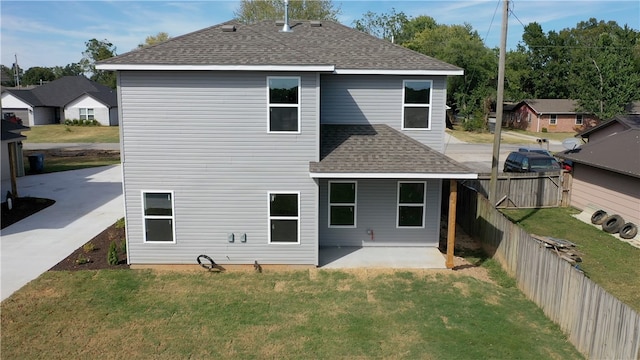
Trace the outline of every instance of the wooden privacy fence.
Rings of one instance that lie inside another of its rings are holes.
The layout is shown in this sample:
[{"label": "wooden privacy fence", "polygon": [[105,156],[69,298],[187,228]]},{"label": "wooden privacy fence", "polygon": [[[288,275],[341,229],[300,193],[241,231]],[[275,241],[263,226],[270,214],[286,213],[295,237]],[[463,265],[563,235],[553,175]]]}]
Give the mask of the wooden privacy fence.
[{"label": "wooden privacy fence", "polygon": [[526,296],[537,304],[551,320],[557,323],[568,336],[572,344],[581,352],[592,359],[625,359],[640,360],[640,314],[608,293],[578,270],[546,248],[520,227],[512,223],[489,203],[487,199],[472,189],[462,185],[458,185],[457,221],[466,232],[481,241],[486,252],[498,261],[507,272],[516,279],[518,286]]},{"label": "wooden privacy fence", "polygon": [[[499,173],[497,180],[497,197],[498,201],[496,206],[500,208],[534,208],[549,207],[568,206],[568,193],[570,177],[570,173],[556,171],[558,172],[538,173]],[[465,181],[465,184],[486,197],[488,197],[489,190],[490,174],[479,174],[478,179]]]}]

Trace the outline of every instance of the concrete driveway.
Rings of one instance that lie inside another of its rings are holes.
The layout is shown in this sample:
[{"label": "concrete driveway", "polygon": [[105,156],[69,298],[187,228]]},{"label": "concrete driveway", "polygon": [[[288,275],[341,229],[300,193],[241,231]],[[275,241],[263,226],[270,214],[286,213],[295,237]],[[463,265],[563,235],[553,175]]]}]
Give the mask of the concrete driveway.
[{"label": "concrete driveway", "polygon": [[[5,299],[30,281],[49,269],[92,238],[124,216],[124,209],[122,191],[122,174],[120,165],[115,165],[47,174],[26,176],[18,178],[18,191],[20,196],[27,196],[47,198],[55,200],[55,204],[21,221],[1,230],[0,248],[1,252],[0,279],[0,290],[1,300]],[[8,183],[2,182],[2,194],[11,189]]]}]

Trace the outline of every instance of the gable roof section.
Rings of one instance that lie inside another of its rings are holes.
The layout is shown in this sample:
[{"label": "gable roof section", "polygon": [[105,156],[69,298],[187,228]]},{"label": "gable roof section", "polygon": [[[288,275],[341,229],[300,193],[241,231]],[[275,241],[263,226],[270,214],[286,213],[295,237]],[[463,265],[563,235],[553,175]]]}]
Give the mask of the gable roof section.
[{"label": "gable roof section", "polygon": [[310,176],[314,178],[438,178],[473,179],[477,178],[477,173],[463,165],[386,125],[378,124],[374,125],[321,125],[321,162],[310,162]]},{"label": "gable roof section", "polygon": [[583,132],[575,136],[577,137],[588,138],[592,134],[600,130],[616,123],[622,124],[625,129],[640,129],[640,115],[617,115],[612,119],[606,122],[602,123]]},{"label": "gable roof section", "polygon": [[[583,112],[575,111],[578,107],[577,101],[569,99],[526,99],[519,104],[526,104],[538,114],[580,114]],[[520,105],[516,106],[519,107]]]},{"label": "gable roof section", "polygon": [[117,106],[117,96],[115,90],[81,76],[66,76],[51,82],[29,90],[15,90],[7,89],[6,92],[10,93],[33,106],[62,107],[84,94],[88,94],[109,107],[113,107]]},{"label": "gable roof section", "polygon": [[[463,70],[455,66],[380,39],[332,21],[323,20],[322,22],[300,21],[292,21],[291,32],[280,32],[282,26],[273,21],[263,21],[252,24],[243,24],[236,21],[231,21],[171,39],[165,42],[133,51],[99,62],[97,68],[107,70],[130,70],[143,69],[154,70],[269,70],[326,71],[340,73],[384,73],[438,75],[463,75]],[[222,31],[231,27],[235,27],[235,31]]]},{"label": "gable roof section", "polygon": [[640,144],[640,128],[635,128],[616,133],[594,142],[589,142],[574,150],[567,150],[556,154],[556,156],[578,163],[595,167],[638,178],[640,178]]}]

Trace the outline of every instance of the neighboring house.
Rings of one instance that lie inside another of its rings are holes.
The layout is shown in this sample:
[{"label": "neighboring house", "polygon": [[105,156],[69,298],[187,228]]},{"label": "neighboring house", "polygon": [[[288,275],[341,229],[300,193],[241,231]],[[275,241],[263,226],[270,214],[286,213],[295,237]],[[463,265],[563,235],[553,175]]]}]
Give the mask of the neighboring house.
[{"label": "neighboring house", "polygon": [[281,31],[283,23],[264,21],[249,25],[231,21],[99,62],[97,69],[118,71],[118,93],[120,101],[123,180],[129,264],[193,264],[199,254],[208,254],[219,264],[261,264],[318,265],[320,246],[415,246],[438,247],[443,179],[475,179],[478,174],[443,155],[447,76],[464,74],[462,69],[330,21],[294,22],[290,32]]},{"label": "neighboring house", "polygon": [[[598,207],[622,216],[627,221],[640,226],[640,115],[619,116],[605,124],[589,134],[589,142],[573,150],[568,150],[555,155],[573,162],[573,179],[570,192],[571,205],[582,210],[591,205]],[[621,118],[627,119],[623,123],[632,125],[627,128],[612,132],[613,127],[618,127]]]},{"label": "neighboring house", "polygon": [[[1,180],[3,181],[12,179],[14,182],[16,177],[24,175],[24,171],[21,141],[27,138],[21,132],[30,129],[22,125],[4,120],[0,120],[1,124],[1,135],[2,151],[0,151],[1,155]],[[12,183],[12,193],[17,192],[13,187],[16,185]],[[3,200],[6,191],[9,189],[3,189]],[[10,165],[13,161],[13,166]]]},{"label": "neighboring house", "polygon": [[629,129],[640,129],[640,114],[636,115],[619,115],[608,121],[604,122],[597,126],[587,130],[577,135],[590,142],[597,141],[609,136]]},{"label": "neighboring house", "polygon": [[599,124],[600,120],[595,115],[577,111],[578,105],[575,100],[563,99],[531,99],[521,101],[510,111],[508,127],[521,129],[533,132],[580,132]]},{"label": "neighboring house", "polygon": [[15,113],[17,117],[21,118],[24,124],[28,126],[61,123],[67,119],[90,120],[96,120],[102,125],[118,125],[118,119],[117,98],[115,90],[90,80],[83,76],[65,76],[52,82],[29,89],[5,89],[2,93],[2,114],[9,112]]}]

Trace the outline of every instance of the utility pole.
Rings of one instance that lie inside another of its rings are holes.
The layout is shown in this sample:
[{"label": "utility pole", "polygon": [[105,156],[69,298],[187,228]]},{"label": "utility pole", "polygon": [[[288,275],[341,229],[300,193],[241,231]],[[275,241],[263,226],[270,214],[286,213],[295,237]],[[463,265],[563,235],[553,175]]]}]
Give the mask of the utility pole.
[{"label": "utility pole", "polygon": [[15,55],[14,74],[16,86],[19,88],[20,87],[19,68],[17,56],[17,53],[13,55]]},{"label": "utility pole", "polygon": [[506,57],[506,49],[509,0],[504,0],[503,8],[502,25],[499,61],[497,94],[496,107],[496,122],[494,134],[493,152],[492,159],[492,169],[490,183],[489,200],[493,207],[497,205],[497,180],[499,161],[499,157],[501,134],[501,128],[503,116],[504,88],[505,67]]}]

